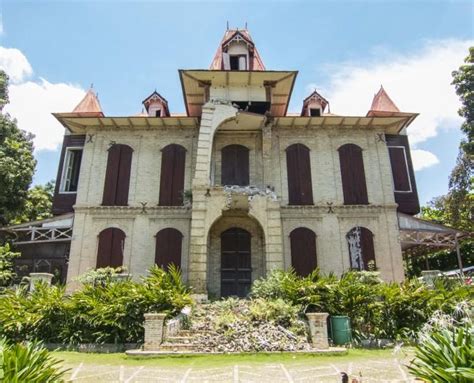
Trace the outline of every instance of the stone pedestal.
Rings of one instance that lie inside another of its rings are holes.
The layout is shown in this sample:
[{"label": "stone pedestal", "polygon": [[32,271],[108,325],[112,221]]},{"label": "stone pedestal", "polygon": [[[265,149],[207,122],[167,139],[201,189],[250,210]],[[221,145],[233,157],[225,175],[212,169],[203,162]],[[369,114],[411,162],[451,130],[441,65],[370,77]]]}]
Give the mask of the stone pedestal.
[{"label": "stone pedestal", "polygon": [[163,340],[164,326],[164,321],[167,314],[157,313],[147,313],[143,315],[145,319],[144,326],[144,350],[147,351],[158,350]]},{"label": "stone pedestal", "polygon": [[34,292],[35,288],[35,284],[42,282],[49,286],[51,285],[52,277],[53,279],[54,275],[49,273],[30,273],[29,278],[30,276],[30,283],[29,290]]},{"label": "stone pedestal", "polygon": [[311,339],[313,347],[317,349],[329,349],[327,326],[327,317],[330,315],[327,313],[307,313],[306,315],[308,319],[310,330]]}]

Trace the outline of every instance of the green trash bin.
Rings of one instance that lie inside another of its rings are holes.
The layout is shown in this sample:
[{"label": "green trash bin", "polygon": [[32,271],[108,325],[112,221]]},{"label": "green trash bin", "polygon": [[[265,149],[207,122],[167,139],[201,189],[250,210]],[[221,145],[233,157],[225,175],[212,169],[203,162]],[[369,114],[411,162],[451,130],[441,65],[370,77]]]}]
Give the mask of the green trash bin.
[{"label": "green trash bin", "polygon": [[332,340],[335,345],[343,345],[348,343],[352,340],[351,334],[351,330],[350,321],[349,317],[345,316],[331,316],[330,318],[331,332],[331,336]]}]

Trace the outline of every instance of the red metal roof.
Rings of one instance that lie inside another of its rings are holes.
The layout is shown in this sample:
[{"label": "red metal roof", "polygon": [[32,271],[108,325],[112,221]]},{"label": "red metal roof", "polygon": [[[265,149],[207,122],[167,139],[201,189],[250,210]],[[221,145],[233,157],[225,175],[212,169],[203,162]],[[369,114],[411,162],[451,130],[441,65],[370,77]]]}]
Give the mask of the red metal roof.
[{"label": "red metal roof", "polygon": [[374,115],[378,112],[401,112],[398,108],[388,95],[382,85],[379,91],[374,96],[371,107],[368,114]]},{"label": "red metal roof", "polygon": [[257,71],[264,71],[265,67],[256,47],[247,29],[242,30],[236,29],[234,30],[226,30],[224,36],[219,45],[213,60],[210,66],[210,70],[221,70],[224,68],[222,63],[223,59],[222,53],[226,51],[226,45],[233,39],[239,35],[246,41],[249,46],[249,52],[252,60],[250,70]]},{"label": "red metal roof", "polygon": [[73,113],[82,114],[87,114],[88,116],[95,115],[99,116],[103,116],[103,114],[99,101],[95,92],[94,93],[93,88],[89,89],[84,97],[78,105],[74,108]]}]

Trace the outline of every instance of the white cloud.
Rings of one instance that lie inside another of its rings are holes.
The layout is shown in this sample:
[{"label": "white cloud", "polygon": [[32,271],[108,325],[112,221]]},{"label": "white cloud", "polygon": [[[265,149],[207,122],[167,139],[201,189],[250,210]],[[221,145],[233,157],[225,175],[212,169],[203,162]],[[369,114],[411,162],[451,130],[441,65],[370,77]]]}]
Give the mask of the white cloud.
[{"label": "white cloud", "polygon": [[[332,112],[336,114],[355,115],[365,115],[370,107],[374,94],[379,90],[381,84],[401,111],[408,112],[415,112],[420,114],[408,129],[411,144],[415,150],[418,144],[436,136],[440,129],[458,128],[462,121],[457,113],[460,103],[453,86],[451,73],[460,66],[468,52],[469,46],[473,45],[474,41],[448,40],[427,42],[416,54],[402,55],[396,55],[378,51],[377,56],[370,59],[369,63],[364,64],[346,63],[336,65],[331,65],[328,69],[329,80],[324,95],[330,102]],[[434,165],[439,162],[434,154],[423,150],[418,150],[414,157],[415,169],[419,170]],[[314,89],[314,84],[308,84],[307,90]]]},{"label": "white cloud", "polygon": [[4,69],[9,76],[11,81],[9,88],[9,102],[3,110],[17,119],[19,128],[34,134],[35,150],[55,150],[62,141],[64,129],[60,123],[52,116],[52,112],[70,112],[80,101],[85,93],[83,89],[75,85],[63,83],[52,83],[42,78],[37,81],[25,81],[33,72],[31,65],[20,50],[0,47],[0,68]]},{"label": "white cloud", "polygon": [[39,83],[30,81],[19,84],[14,84],[9,87],[9,93],[10,103],[5,107],[5,111],[18,120],[18,125],[20,128],[35,134],[35,150],[41,150],[45,149],[54,150],[61,143],[64,133],[64,129],[51,113],[56,112],[70,112],[79,102],[85,94],[84,90],[79,87],[73,85],[62,83],[51,83],[44,79],[40,79]]},{"label": "white cloud", "polygon": [[27,59],[21,51],[17,49],[13,48],[6,48],[0,46],[0,69],[2,69],[9,75],[11,83],[17,83],[22,81],[32,75],[33,71],[31,66]]},{"label": "white cloud", "polygon": [[438,164],[439,162],[438,158],[432,153],[428,151],[420,149],[412,149],[411,152],[412,161],[413,161],[414,170],[417,171],[427,168],[434,165]]}]

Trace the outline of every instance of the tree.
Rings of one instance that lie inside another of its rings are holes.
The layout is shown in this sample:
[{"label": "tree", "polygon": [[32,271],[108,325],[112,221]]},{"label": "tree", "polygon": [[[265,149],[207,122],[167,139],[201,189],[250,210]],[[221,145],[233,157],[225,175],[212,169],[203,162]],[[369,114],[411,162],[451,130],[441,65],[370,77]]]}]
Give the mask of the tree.
[{"label": "tree", "polygon": [[462,106],[458,112],[461,117],[465,118],[465,120],[461,127],[462,131],[467,135],[467,141],[462,141],[461,146],[465,153],[470,157],[474,154],[474,145],[473,141],[474,137],[474,47],[469,47],[469,54],[465,59],[465,63],[456,71],[452,71],[453,80],[452,84],[455,86],[457,95],[461,98]]},{"label": "tree", "polygon": [[10,223],[18,224],[20,223],[34,221],[48,218],[52,216],[52,204],[54,189],[54,181],[50,181],[44,185],[37,185],[29,189],[22,214],[13,219]]},{"label": "tree", "polygon": [[15,276],[13,268],[13,259],[19,257],[21,253],[12,252],[9,244],[5,244],[4,246],[0,246],[0,287],[5,287],[9,285]]},{"label": "tree", "polygon": [[[22,213],[28,193],[28,188],[31,183],[36,163],[33,154],[33,135],[19,129],[15,120],[11,118],[8,114],[0,114],[0,225],[5,224],[17,216]],[[2,71],[0,71],[0,110],[8,101],[8,93],[7,89],[8,81],[8,76]]]}]

